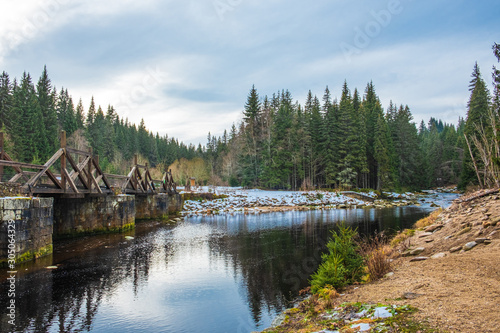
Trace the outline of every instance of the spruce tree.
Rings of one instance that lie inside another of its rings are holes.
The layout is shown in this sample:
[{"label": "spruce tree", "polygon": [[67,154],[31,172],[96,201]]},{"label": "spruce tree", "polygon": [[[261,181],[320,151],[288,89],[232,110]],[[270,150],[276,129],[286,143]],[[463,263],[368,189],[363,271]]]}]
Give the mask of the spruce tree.
[{"label": "spruce tree", "polygon": [[470,184],[479,184],[478,176],[473,165],[473,157],[477,164],[478,170],[482,169],[481,159],[476,147],[471,142],[471,137],[478,134],[478,127],[484,127],[487,132],[490,121],[488,115],[490,104],[490,95],[485,83],[481,76],[480,70],[476,61],[473,71],[469,87],[471,94],[467,107],[468,107],[464,131],[464,134],[468,139],[471,146],[472,156],[469,152],[469,147],[465,145],[464,150],[465,152],[463,162],[461,175],[459,184],[459,188],[463,190]]},{"label": "spruce tree", "polygon": [[13,93],[12,122],[9,133],[14,144],[15,155],[20,162],[41,162],[43,155],[46,151],[47,144],[43,118],[41,110],[38,104],[38,99],[31,77],[28,73],[24,72],[19,86],[15,85]]},{"label": "spruce tree", "polygon": [[252,86],[243,112],[244,116],[244,137],[242,150],[240,156],[240,163],[242,168],[243,178],[243,185],[248,186],[248,185],[257,186],[259,182],[261,171],[260,153],[261,149],[261,105],[257,91],[254,86]]},{"label": "spruce tree", "polygon": [[39,109],[42,116],[42,126],[44,127],[45,139],[44,139],[46,146],[41,149],[39,158],[46,160],[50,158],[59,145],[59,135],[57,119],[56,106],[55,108],[56,95],[52,90],[52,85],[47,72],[46,66],[45,65],[42,74],[38,82],[36,89]]},{"label": "spruce tree", "polygon": [[369,82],[365,90],[365,94],[363,99],[362,106],[366,121],[366,147],[367,161],[369,172],[369,178],[368,187],[373,188],[377,188],[378,184],[378,168],[375,150],[375,143],[377,123],[379,122],[379,118],[383,116],[383,111],[378,96],[376,95],[374,86],[372,82]]},{"label": "spruce tree", "polygon": [[75,121],[76,119],[76,128],[79,129],[83,129],[84,127],[85,122],[84,109],[83,104],[81,99],[80,99],[76,108]]},{"label": "spruce tree", "polygon": [[10,126],[9,121],[10,113],[12,105],[12,85],[10,81],[9,75],[4,71],[0,77],[0,130],[5,126],[8,128]]},{"label": "spruce tree", "polygon": [[376,172],[376,189],[380,190],[394,187],[393,186],[393,172],[391,162],[391,144],[392,144],[388,127],[384,117],[379,115],[375,124],[374,131],[374,153]]}]

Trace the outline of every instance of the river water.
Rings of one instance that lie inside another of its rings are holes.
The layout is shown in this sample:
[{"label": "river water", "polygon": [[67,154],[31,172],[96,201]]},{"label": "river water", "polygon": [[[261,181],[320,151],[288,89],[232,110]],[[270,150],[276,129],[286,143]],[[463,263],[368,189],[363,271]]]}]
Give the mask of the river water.
[{"label": "river water", "polygon": [[[5,309],[8,305],[5,268],[3,272],[0,294],[1,317],[0,332],[188,332],[250,332],[268,327],[275,316],[289,306],[300,290],[308,285],[308,278],[316,270],[331,232],[339,221],[345,221],[364,235],[383,230],[390,232],[408,227],[434,209],[424,202],[420,207],[411,206],[386,209],[349,209],[272,213],[253,215],[236,214],[224,216],[192,217],[173,225],[157,222],[139,222],[133,231],[122,234],[96,236],[55,243],[53,255],[17,267],[15,328],[9,324]],[[431,200],[445,206],[457,196],[443,194]],[[46,266],[59,266],[48,270]]]}]

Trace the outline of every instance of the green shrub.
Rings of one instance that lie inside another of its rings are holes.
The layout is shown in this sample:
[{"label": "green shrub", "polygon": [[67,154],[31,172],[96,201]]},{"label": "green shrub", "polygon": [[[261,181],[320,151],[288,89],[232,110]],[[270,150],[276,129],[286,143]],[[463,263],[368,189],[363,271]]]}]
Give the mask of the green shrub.
[{"label": "green shrub", "polygon": [[342,223],[339,227],[339,231],[332,231],[332,236],[327,245],[329,252],[322,256],[322,263],[315,274],[312,275],[311,284],[311,289],[314,294],[327,285],[330,285],[337,289],[361,280],[363,273],[363,257],[358,253],[359,247],[355,240],[358,232]]}]

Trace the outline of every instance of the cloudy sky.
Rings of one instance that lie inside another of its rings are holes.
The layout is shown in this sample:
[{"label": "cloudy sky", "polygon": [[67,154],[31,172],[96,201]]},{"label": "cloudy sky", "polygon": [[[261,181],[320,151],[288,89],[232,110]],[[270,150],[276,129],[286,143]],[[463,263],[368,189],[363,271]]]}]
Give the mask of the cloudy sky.
[{"label": "cloudy sky", "polygon": [[219,136],[234,123],[238,122],[250,88],[254,83],[261,97],[287,88],[302,105],[309,89],[320,98],[328,85],[334,97],[339,97],[342,84],[345,79],[350,87],[363,91],[368,81],[372,80],[385,108],[391,99],[395,104],[408,104],[417,122],[434,117],[455,124],[460,116],[465,116],[470,75],[476,60],[486,80],[491,87],[491,68],[496,62],[491,50],[493,42],[500,42],[500,2],[496,0],[475,1],[455,0],[430,1],[424,0],[347,1],[335,0],[298,1],[294,0],[187,0],[181,1],[159,0],[43,0],[4,1],[0,2],[0,69],[18,78],[27,70],[37,80],[45,64],[55,87],[66,87],[76,103],[81,97],[87,109],[92,95],[100,106],[114,105],[119,115],[137,123],[143,118],[150,130],[178,138],[187,143],[205,143],[208,132]]}]

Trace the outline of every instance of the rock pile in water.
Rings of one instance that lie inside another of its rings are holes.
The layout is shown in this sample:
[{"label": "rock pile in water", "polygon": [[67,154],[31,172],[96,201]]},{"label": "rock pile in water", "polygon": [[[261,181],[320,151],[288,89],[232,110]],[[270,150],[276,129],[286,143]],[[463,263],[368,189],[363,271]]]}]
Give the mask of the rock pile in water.
[{"label": "rock pile in water", "polygon": [[256,213],[291,210],[327,209],[340,208],[384,208],[410,205],[415,203],[415,199],[408,194],[403,196],[392,201],[383,200],[367,201],[356,199],[334,192],[310,191],[274,191],[252,190],[235,190],[221,193],[228,197],[222,199],[208,200],[185,200],[183,215],[196,215],[230,213],[238,212],[249,213]]}]

